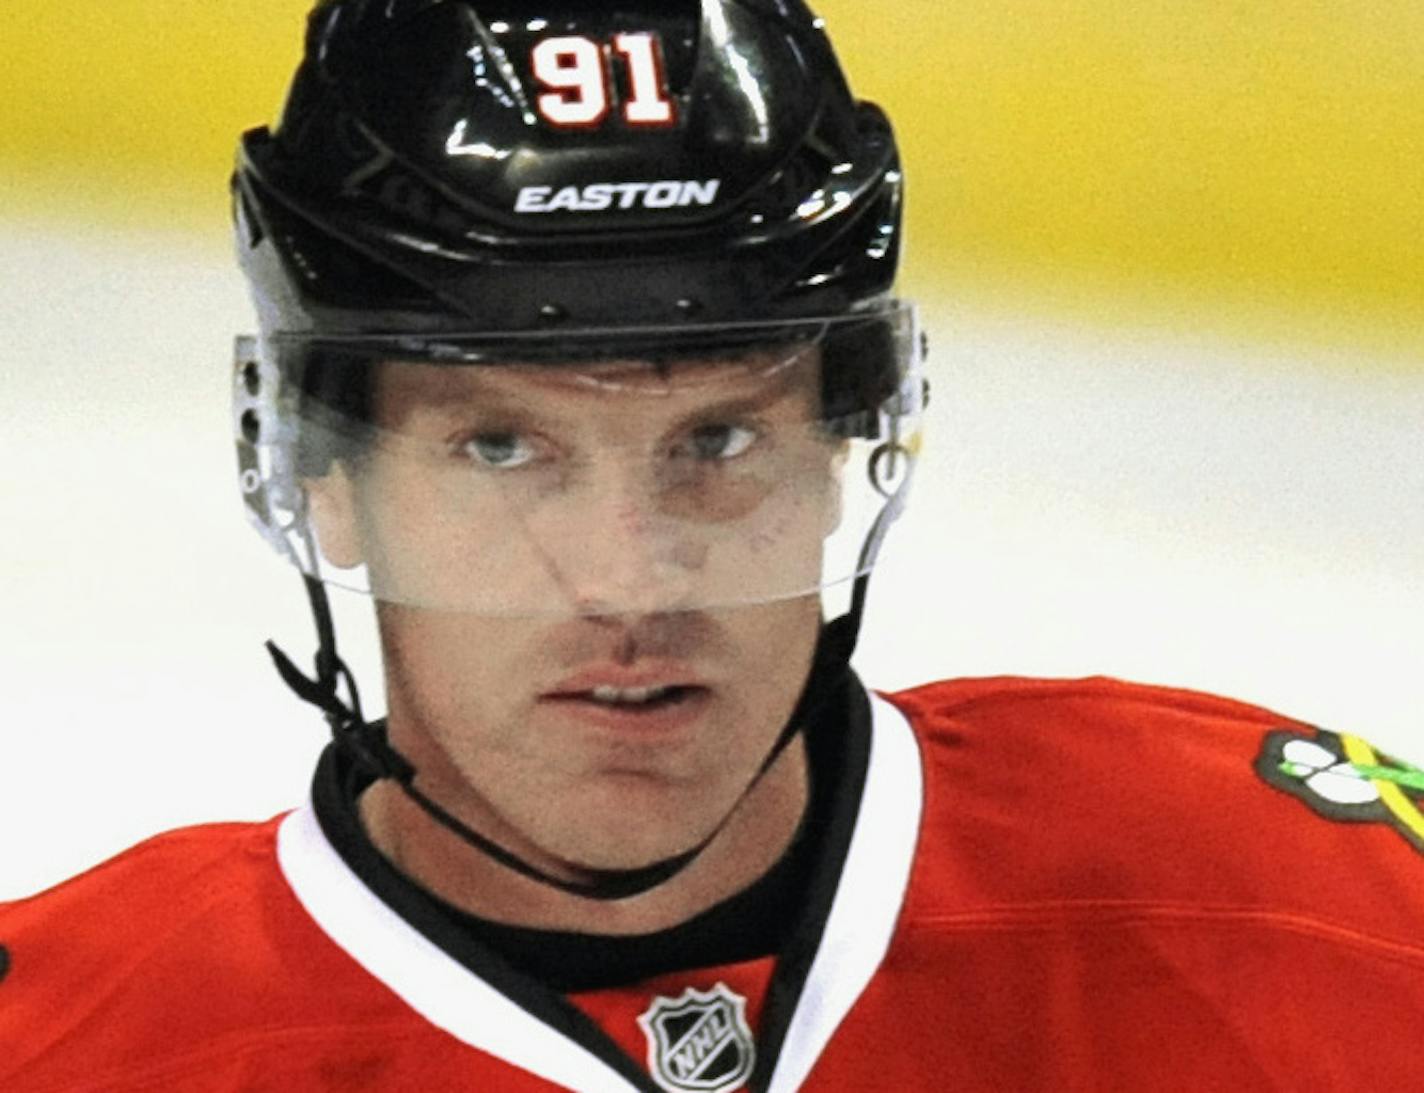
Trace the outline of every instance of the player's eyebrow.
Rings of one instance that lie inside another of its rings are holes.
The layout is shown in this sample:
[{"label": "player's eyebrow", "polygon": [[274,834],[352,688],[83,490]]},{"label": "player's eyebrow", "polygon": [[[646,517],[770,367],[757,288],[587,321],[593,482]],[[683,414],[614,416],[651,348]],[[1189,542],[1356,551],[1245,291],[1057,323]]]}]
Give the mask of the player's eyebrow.
[{"label": "player's eyebrow", "polygon": [[800,393],[790,384],[780,384],[762,391],[739,396],[730,395],[690,409],[677,420],[676,428],[714,418],[748,416],[762,413],[792,399]]}]

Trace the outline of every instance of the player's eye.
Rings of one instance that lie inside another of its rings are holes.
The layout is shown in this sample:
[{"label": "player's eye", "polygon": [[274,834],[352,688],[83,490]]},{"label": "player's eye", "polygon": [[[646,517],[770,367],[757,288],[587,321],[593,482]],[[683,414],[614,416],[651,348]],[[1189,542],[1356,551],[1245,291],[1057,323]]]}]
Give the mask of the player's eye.
[{"label": "player's eye", "polygon": [[492,469],[503,470],[513,469],[528,465],[536,459],[538,454],[534,445],[528,438],[518,433],[507,431],[489,431],[475,434],[465,439],[459,446],[460,453],[475,463]]},{"label": "player's eye", "polygon": [[733,459],[749,450],[760,436],[755,429],[747,425],[726,423],[711,423],[698,426],[691,431],[687,438],[676,450],[676,454],[689,456],[700,461],[724,461]]}]

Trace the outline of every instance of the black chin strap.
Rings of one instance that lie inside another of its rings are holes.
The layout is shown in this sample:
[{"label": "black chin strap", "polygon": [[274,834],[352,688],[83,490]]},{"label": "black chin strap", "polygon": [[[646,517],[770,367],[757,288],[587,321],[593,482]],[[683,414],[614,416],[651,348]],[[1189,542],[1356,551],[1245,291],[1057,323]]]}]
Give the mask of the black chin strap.
[{"label": "black chin strap", "polygon": [[265,644],[282,679],[299,698],[324,711],[334,742],[376,779],[389,778],[424,812],[469,845],[518,874],[576,896],[601,901],[620,900],[647,892],[681,872],[707,848],[788,746],[813,717],[820,702],[837,691],[856,643],[869,575],[857,577],[850,611],[822,627],[811,667],[794,710],[762,764],[734,806],[708,836],[687,851],[633,870],[584,870],[586,879],[570,881],[541,870],[477,831],[427,796],[414,783],[416,768],[389,743],[385,722],[365,720],[353,674],[337,654],[334,627],[324,585],[311,575],[304,578],[318,636],[314,679],[305,675],[273,641]]}]

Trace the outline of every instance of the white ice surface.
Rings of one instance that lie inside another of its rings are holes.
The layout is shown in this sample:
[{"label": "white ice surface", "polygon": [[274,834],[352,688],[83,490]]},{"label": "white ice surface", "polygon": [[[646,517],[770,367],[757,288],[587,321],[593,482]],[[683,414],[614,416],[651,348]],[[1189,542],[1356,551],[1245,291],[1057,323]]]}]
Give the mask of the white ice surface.
[{"label": "white ice surface", "polygon": [[[929,439],[913,502],[876,575],[859,666],[871,684],[890,688],[948,675],[1101,673],[1225,692],[1366,737],[1418,761],[1424,750],[1424,366],[1240,343],[1206,331],[1189,339],[974,313],[922,291],[934,335]],[[6,624],[0,642],[0,899],[35,891],[163,828],[209,819],[265,817],[300,800],[324,732],[319,717],[287,694],[260,644],[273,635],[305,663],[312,643],[299,581],[245,526],[237,496],[227,403],[231,335],[250,324],[242,286],[222,251],[176,237],[86,234],[0,221],[0,515],[0,599]],[[337,596],[343,645],[369,691],[376,691],[377,663],[363,603]]]}]

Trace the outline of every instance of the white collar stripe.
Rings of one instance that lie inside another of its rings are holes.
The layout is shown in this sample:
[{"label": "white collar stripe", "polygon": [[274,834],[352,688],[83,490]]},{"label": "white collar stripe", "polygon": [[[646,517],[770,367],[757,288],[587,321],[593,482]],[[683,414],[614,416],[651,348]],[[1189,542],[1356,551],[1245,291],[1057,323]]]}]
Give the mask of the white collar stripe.
[{"label": "white collar stripe", "polygon": [[904,715],[887,701],[871,693],[872,719],[871,749],[863,796],[843,869],[822,938],[786,1036],[767,1093],[793,1093],[804,1082],[836,1030],[878,970],[888,950],[903,905],[917,843],[923,808],[923,774],[917,741]]},{"label": "white collar stripe", "polygon": [[286,817],[278,833],[278,858],[283,873],[301,905],[332,941],[424,1018],[461,1041],[552,1082],[585,1093],[638,1093],[637,1089],[596,1056],[529,1013],[447,955],[376,897],[351,871],[325,838],[310,803]]}]

